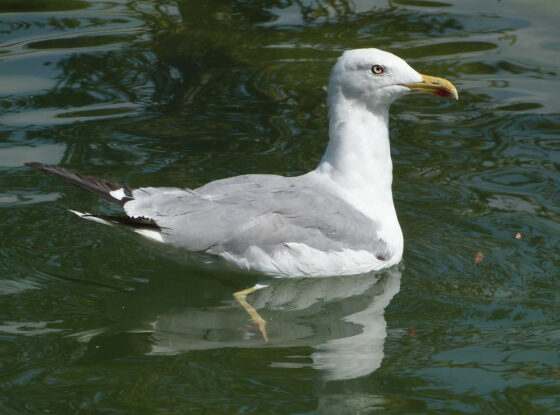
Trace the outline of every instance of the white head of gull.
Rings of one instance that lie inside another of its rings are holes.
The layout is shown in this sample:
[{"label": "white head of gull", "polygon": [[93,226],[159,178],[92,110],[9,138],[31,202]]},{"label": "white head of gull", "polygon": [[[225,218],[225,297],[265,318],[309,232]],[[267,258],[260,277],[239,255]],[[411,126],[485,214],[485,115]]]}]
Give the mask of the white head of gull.
[{"label": "white head of gull", "polygon": [[196,189],[164,187],[147,187],[133,188],[106,180],[83,175],[65,168],[34,162],[27,165],[53,175],[123,206],[126,216],[110,216],[76,212],[79,216],[106,224],[125,226],[149,238],[189,250],[222,257],[244,268],[276,276],[320,276],[358,274],[391,266],[402,260],[403,238],[392,199],[392,165],[388,132],[389,106],[395,99],[410,93],[429,93],[442,97],[457,97],[457,90],[448,80],[419,74],[398,56],[376,49],[360,49],[344,52],[333,68],[328,88],[329,132],[330,137],[326,152],[315,171],[296,177],[285,177],[273,175],[247,175],[218,180]]}]

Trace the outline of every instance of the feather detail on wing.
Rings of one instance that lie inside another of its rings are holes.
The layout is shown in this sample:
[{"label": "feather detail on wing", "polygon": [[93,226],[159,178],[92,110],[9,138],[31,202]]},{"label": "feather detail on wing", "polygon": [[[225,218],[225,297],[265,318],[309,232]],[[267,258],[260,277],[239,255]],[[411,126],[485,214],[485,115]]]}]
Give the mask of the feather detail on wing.
[{"label": "feather detail on wing", "polygon": [[345,249],[363,250],[372,253],[381,260],[389,255],[386,244],[377,236],[378,224],[334,195],[318,191],[302,177],[290,178],[268,175],[247,175],[216,181],[195,190],[172,188],[142,188],[133,190],[133,199],[123,207],[129,216],[143,216],[151,219],[161,227],[166,242],[191,250],[220,255],[227,253],[241,256],[253,246],[257,246],[265,252],[272,252],[289,249],[291,243],[303,244],[324,252],[333,252]]}]

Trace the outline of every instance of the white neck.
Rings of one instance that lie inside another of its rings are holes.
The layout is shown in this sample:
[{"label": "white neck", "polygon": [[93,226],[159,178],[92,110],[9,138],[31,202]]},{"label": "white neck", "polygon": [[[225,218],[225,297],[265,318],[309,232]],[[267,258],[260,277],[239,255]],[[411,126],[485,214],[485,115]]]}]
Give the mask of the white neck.
[{"label": "white neck", "polygon": [[367,192],[371,196],[376,195],[376,199],[381,199],[392,202],[391,190],[392,178],[392,165],[390,149],[388,126],[388,106],[369,107],[359,100],[347,99],[342,92],[337,91],[330,99],[329,114],[330,123],[329,128],[330,139],[325,153],[316,170],[318,173],[327,174],[336,183],[349,191]]},{"label": "white neck", "polygon": [[379,224],[384,238],[396,248],[402,250],[402,235],[394,207],[392,196],[392,163],[390,149],[388,126],[389,110],[388,105],[368,106],[359,100],[347,99],[342,92],[338,91],[329,97],[330,139],[326,151],[320,163],[312,174],[326,183],[343,198]]}]

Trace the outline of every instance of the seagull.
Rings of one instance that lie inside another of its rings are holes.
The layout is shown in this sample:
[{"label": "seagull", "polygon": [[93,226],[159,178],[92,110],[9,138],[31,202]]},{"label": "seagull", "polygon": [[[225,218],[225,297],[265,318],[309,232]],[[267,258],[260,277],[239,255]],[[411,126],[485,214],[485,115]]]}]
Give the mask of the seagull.
[{"label": "seagull", "polygon": [[[144,187],[134,188],[111,181],[81,174],[66,168],[34,162],[25,163],[30,167],[55,176],[123,207],[125,215],[115,216],[94,214],[71,211],[81,217],[106,224],[124,226],[148,238],[180,248],[221,257],[245,269],[277,277],[311,277],[359,274],[390,267],[399,263],[403,253],[403,235],[397,218],[392,195],[392,167],[388,125],[390,104],[398,98],[411,93],[423,93],[458,99],[457,90],[449,80],[420,74],[400,58],[386,51],[370,48],[345,51],[338,59],[332,70],[328,88],[329,139],[326,151],[319,164],[313,171],[297,177],[262,174],[243,175],[214,181],[195,189],[183,187]],[[238,300],[243,301],[249,290],[244,290]]]}]

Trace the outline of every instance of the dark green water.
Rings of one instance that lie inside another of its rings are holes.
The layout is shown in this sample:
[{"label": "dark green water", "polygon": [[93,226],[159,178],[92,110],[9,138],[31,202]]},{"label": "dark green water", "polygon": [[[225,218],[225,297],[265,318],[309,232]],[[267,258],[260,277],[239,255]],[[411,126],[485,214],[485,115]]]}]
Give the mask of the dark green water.
[{"label": "dark green water", "polygon": [[[363,414],[377,412],[395,414],[560,414],[560,206],[559,183],[560,159],[560,5],[556,0],[360,1],[171,1],[1,0],[0,11],[0,414]],[[90,195],[23,167],[30,160],[54,163],[135,186],[150,185],[196,186],[231,175],[256,172],[296,175],[314,168],[326,146],[325,87],[333,61],[345,49],[374,46],[398,53],[422,73],[449,78],[459,88],[459,103],[428,97],[404,97],[393,106],[391,124],[395,199],[406,242],[403,266],[381,275],[323,279],[280,280],[247,298],[268,322],[269,344],[265,344],[231,293],[254,285],[260,278],[222,267],[202,268],[132,234],[79,219],[66,210],[113,212],[114,208]],[[484,252],[484,260],[474,266],[476,253]]]}]

